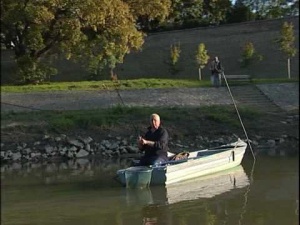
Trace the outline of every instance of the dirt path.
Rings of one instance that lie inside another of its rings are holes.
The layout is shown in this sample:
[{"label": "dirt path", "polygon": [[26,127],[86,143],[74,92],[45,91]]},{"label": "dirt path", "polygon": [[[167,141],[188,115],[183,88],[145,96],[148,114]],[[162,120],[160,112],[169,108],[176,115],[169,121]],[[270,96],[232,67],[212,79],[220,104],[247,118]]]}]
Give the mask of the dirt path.
[{"label": "dirt path", "polygon": [[[77,110],[102,108],[114,106],[122,103],[117,91],[50,91],[52,92],[18,93],[1,93],[1,112],[15,111],[46,110]],[[125,105],[130,106],[194,106],[217,105],[232,104],[232,100],[226,87],[214,88],[208,87],[206,88],[187,88],[153,89],[131,90],[125,90],[119,91],[121,97]],[[261,90],[276,104],[284,110],[295,110],[299,109],[299,83],[286,83],[284,84],[274,84],[256,85]]]}]

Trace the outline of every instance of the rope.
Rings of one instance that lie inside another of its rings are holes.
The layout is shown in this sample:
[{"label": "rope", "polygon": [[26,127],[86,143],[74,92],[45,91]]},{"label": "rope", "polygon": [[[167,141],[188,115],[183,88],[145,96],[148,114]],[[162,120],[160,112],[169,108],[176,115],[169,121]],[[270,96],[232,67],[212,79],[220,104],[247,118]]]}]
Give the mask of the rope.
[{"label": "rope", "polygon": [[247,211],[248,196],[251,189],[252,183],[253,185],[253,180],[255,164],[255,159],[253,162],[251,171],[250,176],[250,183],[246,190],[244,194],[244,202],[242,208],[242,209],[239,220],[239,225],[242,225],[242,222],[244,218],[244,215]]},{"label": "rope", "polygon": [[230,95],[234,105],[236,111],[240,122],[241,124],[245,135],[251,151],[252,154],[255,162],[256,159],[249,139],[245,128],[240,115],[236,104],[233,96],[229,86],[225,75],[224,72],[222,74]]},{"label": "rope", "polygon": [[[123,106],[126,107],[125,103],[119,91],[119,86],[121,85],[118,79],[116,80],[111,81],[114,82],[115,86],[115,89],[120,100]],[[134,129],[136,134],[137,134],[138,137],[139,135],[139,133],[137,127],[133,124],[135,123],[131,123]]]},{"label": "rope", "polygon": [[[47,111],[42,109],[26,106],[23,106],[15,104],[4,102],[1,101],[1,104],[15,106],[15,107],[24,108],[32,110],[43,111]],[[54,111],[56,111],[55,109]]]}]

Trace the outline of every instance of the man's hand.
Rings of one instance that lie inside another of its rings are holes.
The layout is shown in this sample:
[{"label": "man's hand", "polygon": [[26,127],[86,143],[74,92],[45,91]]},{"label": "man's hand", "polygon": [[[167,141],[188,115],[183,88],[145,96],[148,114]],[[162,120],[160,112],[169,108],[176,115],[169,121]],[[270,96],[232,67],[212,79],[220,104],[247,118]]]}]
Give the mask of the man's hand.
[{"label": "man's hand", "polygon": [[155,142],[151,141],[145,139],[141,137],[139,137],[138,140],[138,145],[144,146],[142,145],[148,145],[152,147],[153,147],[154,143]]},{"label": "man's hand", "polygon": [[141,151],[143,149],[143,145],[144,145],[142,140],[144,139],[140,136],[139,136],[137,140],[138,147]]}]

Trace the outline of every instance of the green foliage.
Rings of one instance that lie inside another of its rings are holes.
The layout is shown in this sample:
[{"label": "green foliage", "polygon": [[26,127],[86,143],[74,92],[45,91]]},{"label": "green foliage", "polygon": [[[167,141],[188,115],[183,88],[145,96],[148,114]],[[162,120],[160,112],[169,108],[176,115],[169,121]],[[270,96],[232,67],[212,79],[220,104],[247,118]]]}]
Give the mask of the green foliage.
[{"label": "green foliage", "polygon": [[199,67],[199,68],[203,69],[207,64],[210,57],[207,53],[207,51],[205,47],[205,44],[204,43],[200,43],[198,46],[198,48],[196,54],[196,60]]},{"label": "green foliage", "polygon": [[225,21],[227,12],[228,12],[231,7],[231,1],[229,0],[213,0],[215,1],[208,0],[204,0],[204,15],[201,16],[205,17],[209,24],[219,25],[220,23]]},{"label": "green foliage", "polygon": [[291,78],[290,65],[290,58],[294,57],[296,55],[297,51],[296,47],[294,46],[295,38],[294,32],[293,25],[292,23],[284,22],[281,29],[280,33],[280,37],[276,40],[279,44],[280,46],[280,50],[285,54],[287,58],[288,70],[288,76],[289,80]]},{"label": "green foliage", "polygon": [[43,62],[39,62],[39,61],[32,58],[28,55],[23,55],[25,56],[22,56],[17,59],[18,71],[18,82],[19,82],[23,84],[36,84],[50,79],[50,76],[54,75],[58,72],[57,71],[56,69],[49,66],[45,63]]},{"label": "green foliage", "polygon": [[196,54],[196,61],[198,65],[199,69],[199,80],[202,80],[201,69],[203,69],[207,64],[210,57],[209,56],[207,53],[207,51],[205,47],[205,44],[204,43],[200,43],[198,46],[198,48]]},{"label": "green foliage", "polygon": [[71,129],[75,127],[75,123],[74,122],[71,118],[61,117],[56,117],[51,120],[50,121],[50,126],[51,128],[56,130],[65,131]]},{"label": "green foliage", "polygon": [[181,51],[180,47],[180,43],[174,43],[176,44],[171,44],[170,49],[170,56],[171,66],[171,70],[172,74],[174,74],[178,72],[178,70],[177,66],[180,56]]},{"label": "green foliage", "polygon": [[227,22],[230,23],[238,23],[248,21],[250,21],[254,19],[254,13],[252,12],[251,11],[249,6],[246,6],[243,0],[237,0],[232,8],[228,13],[227,18]]},{"label": "green foliage", "polygon": [[67,0],[62,1],[52,0],[39,1],[33,0],[22,1],[16,0],[3,0],[1,3],[1,44],[15,51],[15,58],[18,63],[21,78],[22,82],[28,78],[43,81],[46,77],[55,73],[55,70],[50,70],[51,62],[48,57],[60,55],[68,59],[77,60],[89,70],[93,74],[98,76],[102,68],[107,67],[111,69],[115,68],[116,64],[123,62],[124,56],[134,50],[139,50],[143,43],[144,34],[137,29],[136,22],[137,18],[144,15],[150,19],[157,19],[162,20],[168,15],[170,8],[170,1],[156,0],[154,1],[142,0],[135,1],[131,0],[121,1],[123,0],[75,0],[77,1]]},{"label": "green foliage", "polygon": [[297,51],[296,47],[294,46],[295,38],[294,31],[294,27],[292,23],[284,22],[281,29],[280,33],[280,37],[277,40],[280,46],[280,50],[289,58],[293,57],[296,55]]},{"label": "green foliage", "polygon": [[180,47],[180,43],[175,44],[177,43],[173,44],[171,44],[170,49],[170,55],[171,63],[174,67],[176,65],[180,57],[181,50]]},{"label": "green foliage", "polygon": [[201,19],[203,7],[203,0],[172,0],[172,10],[168,18],[168,23],[173,23],[171,24],[175,27],[185,27],[189,24],[193,22],[196,24],[199,24]]},{"label": "green foliage", "polygon": [[256,62],[261,61],[263,60],[263,56],[257,53],[252,42],[248,42],[243,46],[242,59],[240,60],[241,62],[241,67],[245,67],[243,68],[249,67],[252,63]]},{"label": "green foliage", "polygon": [[287,16],[296,15],[300,11],[294,8],[300,3],[297,1],[275,0],[255,0],[257,1],[249,0],[239,0],[246,6],[255,14],[255,20],[268,19],[282,18]]}]

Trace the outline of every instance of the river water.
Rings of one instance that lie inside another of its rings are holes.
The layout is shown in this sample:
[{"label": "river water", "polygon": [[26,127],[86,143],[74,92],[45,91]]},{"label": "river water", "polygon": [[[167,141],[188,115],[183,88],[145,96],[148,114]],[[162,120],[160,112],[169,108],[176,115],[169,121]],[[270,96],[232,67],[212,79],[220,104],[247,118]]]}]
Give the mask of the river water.
[{"label": "river water", "polygon": [[1,165],[1,225],[8,225],[102,225],[168,224],[177,225],[211,225],[224,224],[233,225],[237,224],[254,225],[292,225],[299,224],[299,157],[284,157],[258,156],[254,165],[252,155],[247,155],[243,160],[242,165],[230,170],[165,187],[152,187],[140,190],[126,189],[113,179],[117,170],[128,165],[128,160],[106,161],[89,160],[85,159],[60,163],[25,164]]}]

